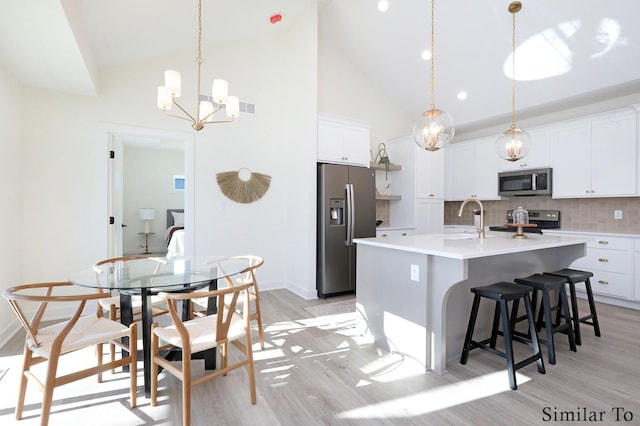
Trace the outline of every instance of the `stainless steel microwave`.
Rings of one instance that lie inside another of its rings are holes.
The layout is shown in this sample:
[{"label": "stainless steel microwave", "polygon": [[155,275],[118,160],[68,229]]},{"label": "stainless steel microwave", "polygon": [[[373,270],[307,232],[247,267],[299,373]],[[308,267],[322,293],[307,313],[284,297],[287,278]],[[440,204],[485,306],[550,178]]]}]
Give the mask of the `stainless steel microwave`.
[{"label": "stainless steel microwave", "polygon": [[539,169],[519,170],[515,171],[501,172],[498,175],[498,194],[504,196],[521,196],[544,195],[552,195],[552,168],[541,168]]}]

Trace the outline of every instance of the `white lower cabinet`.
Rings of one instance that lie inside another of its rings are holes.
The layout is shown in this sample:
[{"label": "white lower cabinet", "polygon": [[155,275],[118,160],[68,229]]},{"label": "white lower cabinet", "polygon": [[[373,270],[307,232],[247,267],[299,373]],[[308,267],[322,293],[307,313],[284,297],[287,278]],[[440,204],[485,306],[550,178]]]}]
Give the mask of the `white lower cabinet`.
[{"label": "white lower cabinet", "polygon": [[410,228],[404,228],[402,229],[376,230],[376,237],[389,237],[404,236],[411,235],[414,233],[414,229]]},{"label": "white lower cabinet", "polygon": [[[609,297],[634,300],[634,267],[633,263],[634,251],[634,239],[629,237],[615,237],[599,234],[580,234],[580,237],[593,238],[592,242],[587,243],[587,252],[585,257],[578,259],[572,264],[571,268],[592,272],[594,276],[590,279],[593,293]],[[576,284],[576,289],[584,291],[584,283]],[[569,235],[555,232],[544,232],[546,234]],[[570,236],[577,236],[573,232]]]}]

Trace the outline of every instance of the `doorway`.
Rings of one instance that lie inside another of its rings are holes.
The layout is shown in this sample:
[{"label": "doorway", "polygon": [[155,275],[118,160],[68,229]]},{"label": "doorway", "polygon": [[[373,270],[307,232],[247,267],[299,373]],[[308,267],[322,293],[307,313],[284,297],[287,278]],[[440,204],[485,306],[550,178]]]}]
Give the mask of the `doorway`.
[{"label": "doorway", "polygon": [[[108,251],[110,257],[148,252],[162,254],[166,251],[167,210],[184,209],[185,235],[185,254],[192,254],[194,245],[193,226],[188,224],[193,224],[193,181],[194,135],[189,133],[174,132],[125,126],[110,126],[106,131],[109,150],[108,189],[109,222]],[[182,182],[184,188],[178,188]]]}]

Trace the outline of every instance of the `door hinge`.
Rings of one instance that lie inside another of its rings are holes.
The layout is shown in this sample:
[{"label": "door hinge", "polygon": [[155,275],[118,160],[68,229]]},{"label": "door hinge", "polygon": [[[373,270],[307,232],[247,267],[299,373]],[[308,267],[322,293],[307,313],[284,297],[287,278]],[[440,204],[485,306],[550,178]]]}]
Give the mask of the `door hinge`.
[{"label": "door hinge", "polygon": [[114,159],[115,157],[115,151],[111,150],[109,152],[109,157],[110,159]]},{"label": "door hinge", "polygon": [[109,219],[109,224],[113,225],[115,222],[115,218],[112,216],[110,216]]}]

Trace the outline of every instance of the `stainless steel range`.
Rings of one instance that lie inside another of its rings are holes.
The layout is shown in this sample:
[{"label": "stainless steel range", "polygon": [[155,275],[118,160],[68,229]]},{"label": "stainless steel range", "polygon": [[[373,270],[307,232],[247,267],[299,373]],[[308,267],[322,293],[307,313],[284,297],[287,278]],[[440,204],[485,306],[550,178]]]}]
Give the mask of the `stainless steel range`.
[{"label": "stainless steel range", "polygon": [[[560,229],[560,210],[528,210],[529,220],[529,224],[536,224],[538,227],[525,228],[522,230],[526,233],[535,233],[542,234],[545,229]],[[504,226],[492,226],[488,228],[492,231],[516,232],[516,228]],[[506,223],[513,223],[513,210],[508,210],[506,216]]]}]

